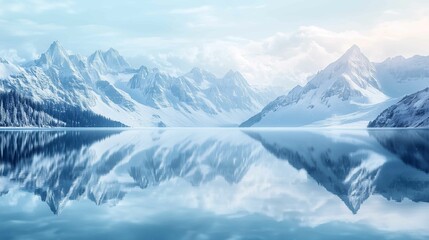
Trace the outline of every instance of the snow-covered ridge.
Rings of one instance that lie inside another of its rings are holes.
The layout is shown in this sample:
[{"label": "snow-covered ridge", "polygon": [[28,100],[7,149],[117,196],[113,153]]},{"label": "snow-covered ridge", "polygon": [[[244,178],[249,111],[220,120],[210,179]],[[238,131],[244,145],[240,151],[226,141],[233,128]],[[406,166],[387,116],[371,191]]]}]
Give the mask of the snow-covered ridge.
[{"label": "snow-covered ridge", "polygon": [[388,108],[384,111],[374,120],[369,123],[368,127],[416,127],[425,128],[429,127],[429,87],[416,93],[409,95],[405,97],[397,103]]},{"label": "snow-covered ridge", "polygon": [[291,126],[349,126],[364,127],[384,109],[395,101],[395,98],[409,94],[429,86],[429,57],[416,56],[408,59],[401,57],[388,59],[382,63],[371,63],[355,44],[336,61],[330,64],[324,69],[311,78],[305,86],[298,86],[292,89],[288,94],[279,97],[264,107],[262,111],[241,124],[244,127],[256,126],[260,127]]},{"label": "snow-covered ridge", "polygon": [[380,63],[371,63],[355,44],[338,59],[312,77],[306,85],[293,88],[289,93],[276,98],[278,91],[271,89],[262,90],[249,85],[241,73],[232,70],[220,77],[202,69],[196,68],[181,76],[174,76],[156,69],[145,66],[134,68],[114,49],[96,51],[88,57],[77,54],[71,54],[56,40],[38,59],[25,64],[19,65],[0,58],[0,91],[5,92],[13,90],[38,102],[52,102],[76,106],[130,126],[170,126],[183,127],[202,126],[206,127],[221,126],[236,126],[243,121],[242,126],[355,126],[364,127],[397,98],[417,91],[429,86],[429,57],[416,56],[411,58],[395,57]]},{"label": "snow-covered ridge", "polygon": [[218,126],[235,125],[252,115],[268,102],[266,95],[260,96],[257,90],[250,86],[240,73],[231,71],[221,78],[203,70],[195,68],[189,73],[182,76],[173,76],[155,69],[150,69],[144,66],[134,69],[114,48],[106,51],[97,51],[88,57],[70,53],[56,40],[38,59],[20,66],[4,60],[0,61],[0,91],[4,92],[14,90],[38,102],[48,102],[63,103],[89,110],[129,126]]}]

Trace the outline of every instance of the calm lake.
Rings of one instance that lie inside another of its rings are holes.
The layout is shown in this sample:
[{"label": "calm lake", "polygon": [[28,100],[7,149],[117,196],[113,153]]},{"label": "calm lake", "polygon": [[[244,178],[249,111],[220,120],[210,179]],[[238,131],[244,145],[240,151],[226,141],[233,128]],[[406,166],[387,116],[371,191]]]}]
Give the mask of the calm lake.
[{"label": "calm lake", "polygon": [[151,129],[125,130],[87,129],[80,130],[0,130],[0,239],[261,239],[429,239],[429,130],[372,130],[200,129]]}]

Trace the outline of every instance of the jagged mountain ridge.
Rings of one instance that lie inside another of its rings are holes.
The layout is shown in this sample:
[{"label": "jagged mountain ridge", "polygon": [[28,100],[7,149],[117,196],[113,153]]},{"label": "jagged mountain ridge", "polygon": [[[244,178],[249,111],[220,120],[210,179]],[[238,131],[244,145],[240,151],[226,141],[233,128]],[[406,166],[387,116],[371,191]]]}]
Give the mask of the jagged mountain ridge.
[{"label": "jagged mountain ridge", "polygon": [[144,103],[155,108],[162,108],[171,107],[177,109],[184,109],[185,111],[196,110],[200,110],[210,114],[215,114],[218,112],[232,111],[235,109],[250,111],[261,107],[260,103],[265,101],[250,86],[241,74],[238,72],[229,71],[224,77],[218,78],[214,75],[204,70],[197,68],[192,69],[190,72],[180,77],[173,77],[161,72],[157,69],[152,69],[142,66],[137,73],[132,77],[128,83],[128,87],[132,89],[140,92],[140,102]]},{"label": "jagged mountain ridge", "polygon": [[429,88],[425,89],[405,97],[395,104],[385,110],[375,119],[368,124],[368,127],[412,127],[429,128]]},{"label": "jagged mountain ridge", "polygon": [[7,91],[14,90],[27,96],[37,101],[49,101],[77,106],[131,126],[217,126],[237,124],[258,110],[269,100],[265,97],[261,97],[247,82],[240,73],[231,71],[222,78],[217,78],[212,74],[202,70],[196,69],[182,76],[174,77],[155,69],[149,69],[143,66],[139,69],[133,69],[116,50],[110,48],[107,52],[97,51],[87,58],[80,55],[69,54],[57,40],[38,59],[21,66],[2,60],[0,64],[0,91]]},{"label": "jagged mountain ridge", "polygon": [[[36,60],[21,67],[5,60],[0,60],[0,91],[4,92],[14,90],[37,101],[49,101],[77,106],[131,126],[232,126],[252,115],[264,106],[272,95],[258,91],[250,86],[239,72],[230,71],[223,77],[219,78],[208,72],[197,68],[182,76],[174,76],[144,66],[134,70],[116,50],[97,51],[87,58],[67,51],[56,41]],[[301,126],[305,125],[328,126],[344,122],[367,122],[375,117],[391,103],[384,101],[390,97],[395,97],[420,87],[427,85],[428,73],[426,65],[429,61],[428,57],[417,56],[410,58],[396,57],[377,64],[372,63],[365,57],[357,46],[353,46],[339,59],[314,76],[305,86],[297,86],[286,95],[281,96],[267,105],[262,111],[242,124],[242,126]]]},{"label": "jagged mountain ridge", "polygon": [[281,96],[267,105],[262,111],[240,125],[244,127],[255,126],[301,126],[324,120],[337,115],[343,115],[355,112],[367,106],[379,104],[387,100],[389,97],[384,94],[376,77],[376,68],[360,50],[355,44],[336,61],[327,66],[326,68],[318,73],[304,86],[298,86],[291,90],[287,95]]}]

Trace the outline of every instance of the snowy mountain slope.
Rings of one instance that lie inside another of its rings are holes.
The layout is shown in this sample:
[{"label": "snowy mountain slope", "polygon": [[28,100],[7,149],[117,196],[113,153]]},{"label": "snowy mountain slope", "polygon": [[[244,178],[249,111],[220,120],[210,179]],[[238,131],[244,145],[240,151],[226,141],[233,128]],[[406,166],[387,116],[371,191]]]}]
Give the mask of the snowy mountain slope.
[{"label": "snowy mountain slope", "polygon": [[[11,90],[18,89],[22,91],[25,95],[34,97],[31,90],[33,89],[37,90],[45,86],[50,86],[43,83],[47,83],[47,78],[40,78],[40,81],[31,81],[35,80],[22,68],[4,59],[0,58],[0,90],[3,92],[7,90]],[[40,100],[39,98],[35,100]]]},{"label": "snowy mountain slope", "polygon": [[210,73],[196,68],[189,73],[179,77],[171,76],[156,69],[149,69],[143,66],[138,70],[132,68],[116,50],[110,48],[107,52],[97,51],[87,58],[77,54],[69,54],[58,41],[52,43],[48,50],[36,60],[22,66],[15,65],[4,60],[0,62],[0,91],[15,90],[40,102],[46,101],[67,104],[80,107],[85,110],[89,110],[113,120],[121,122],[129,126],[231,126],[243,121],[257,111],[268,102],[266,98],[260,96],[238,72],[230,72],[220,79]]},{"label": "snowy mountain slope", "polygon": [[303,126],[335,116],[349,114],[357,111],[364,107],[380,103],[388,99],[388,98],[381,90],[375,76],[375,67],[361,52],[357,46],[353,46],[341,57],[314,76],[304,87],[298,86],[291,90],[287,95],[279,97],[268,105],[259,113],[242,124],[243,127],[256,126]]},{"label": "snowy mountain slope", "polygon": [[25,68],[14,64],[3,59],[0,63],[0,91],[4,92],[14,90],[25,96],[30,97],[36,101],[48,100],[56,102],[63,102],[72,103],[72,99],[67,96],[68,94],[61,85],[63,85],[58,81],[53,81],[51,77],[48,76],[42,68],[35,66],[30,66]]},{"label": "snowy mountain slope", "polygon": [[429,87],[416,93],[409,95],[405,97],[397,103],[391,106],[384,111],[374,120],[369,123],[368,127],[429,127]]},{"label": "snowy mountain slope", "polygon": [[4,60],[0,64],[2,71],[2,78],[0,78],[0,91],[7,91],[14,90],[23,95],[28,96],[32,99],[39,102],[45,102],[64,103],[73,106],[78,106],[85,110],[89,110],[129,126],[156,126],[160,120],[157,119],[153,120],[149,111],[143,106],[137,107],[138,103],[134,101],[125,93],[111,84],[101,80],[99,73],[87,63],[86,58],[78,55],[68,55],[67,51],[61,46],[59,42],[54,42],[44,54],[38,59],[21,67],[13,64]]},{"label": "snowy mountain slope", "polygon": [[380,103],[372,105],[365,106],[361,106],[357,111],[347,114],[341,115],[335,115],[325,119],[313,123],[305,126],[309,127],[313,127],[320,128],[320,127],[327,128],[358,128],[362,129],[367,127],[369,120],[374,119],[384,110],[392,105],[399,100],[395,98],[392,98]]},{"label": "snowy mountain slope", "polygon": [[119,75],[117,80],[111,76],[105,77],[116,87],[130,96],[135,102],[150,109],[149,113],[153,116],[158,116],[165,125],[170,126],[233,126],[253,114],[260,109],[262,105],[266,103],[267,99],[258,95],[257,91],[248,85],[247,81],[237,72],[231,72],[227,74],[222,78],[218,78],[214,75],[201,69],[195,68],[183,76],[175,77],[162,72],[157,69],[152,69],[142,66],[127,82],[124,78],[125,74]]},{"label": "snowy mountain slope", "polygon": [[387,95],[391,97],[403,97],[406,95],[414,93],[429,86],[429,56],[416,56],[409,58],[405,58],[399,55],[398,57],[390,58],[381,63],[375,64],[377,72],[377,78],[383,91]]},{"label": "snowy mountain slope", "polygon": [[15,92],[9,92],[7,93],[0,93],[0,127],[48,127],[52,126],[59,127],[63,127],[66,125],[65,123],[43,111],[44,110],[41,106],[30,100],[19,95]]},{"label": "snowy mountain slope", "polygon": [[[29,64],[29,68],[40,73],[43,72],[47,76],[50,81],[48,86],[54,87],[55,94],[61,99],[55,99],[71,105],[79,106],[86,109],[95,104],[95,93],[91,85],[91,79],[85,78],[90,76],[86,74],[80,74],[86,69],[80,68],[74,64],[66,50],[62,47],[58,41],[56,41],[51,44],[49,48],[45,53],[41,54],[40,58]],[[40,96],[41,99],[46,99],[48,96]],[[36,82],[40,75],[35,75]]]},{"label": "snowy mountain slope", "polygon": [[218,78],[209,72],[196,68],[192,69],[192,71],[180,77],[173,77],[161,72],[156,69],[149,69],[142,66],[136,74],[129,80],[128,86],[130,89],[139,91],[139,93],[134,92],[133,96],[141,103],[156,108],[165,108],[170,107],[175,109],[189,112],[192,110],[205,112],[208,114],[215,115],[224,112],[228,112],[236,110],[254,111],[261,107],[261,104],[264,100],[249,86],[247,82],[240,73],[230,71],[222,78]]}]

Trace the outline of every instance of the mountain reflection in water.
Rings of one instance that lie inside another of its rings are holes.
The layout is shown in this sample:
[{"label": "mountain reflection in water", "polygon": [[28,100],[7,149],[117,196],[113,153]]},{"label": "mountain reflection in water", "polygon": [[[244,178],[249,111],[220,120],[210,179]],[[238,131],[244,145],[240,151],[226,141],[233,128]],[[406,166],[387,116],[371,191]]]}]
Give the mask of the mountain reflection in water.
[{"label": "mountain reflection in water", "polygon": [[[332,221],[321,215],[322,205],[340,199],[351,215],[343,212],[344,219],[334,217],[333,221],[350,222],[360,218],[360,210],[370,198],[387,203],[405,201],[408,209],[411,202],[420,202],[426,204],[429,200],[429,130],[299,130],[175,129],[147,129],[142,130],[92,130],[0,131],[0,175],[1,179],[0,198],[19,193],[31,193],[47,204],[54,214],[59,214],[76,200],[90,200],[96,204],[122,208],[126,205],[128,195],[138,195],[142,205],[148,200],[165,199],[169,203],[222,215],[245,215],[260,214],[276,220],[295,218],[308,221],[304,224],[315,226]],[[333,209],[342,209],[337,203]]]}]

